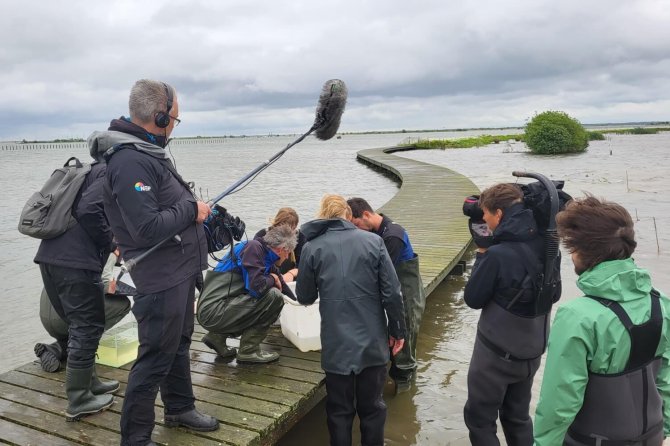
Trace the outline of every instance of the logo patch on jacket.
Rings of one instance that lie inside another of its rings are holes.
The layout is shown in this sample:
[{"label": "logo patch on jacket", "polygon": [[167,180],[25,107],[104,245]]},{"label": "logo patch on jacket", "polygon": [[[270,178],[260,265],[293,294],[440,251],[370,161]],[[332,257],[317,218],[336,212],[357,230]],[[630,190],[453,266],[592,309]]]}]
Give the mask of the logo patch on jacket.
[{"label": "logo patch on jacket", "polygon": [[145,185],[145,184],[141,182],[136,182],[138,183],[135,183],[134,187],[136,191],[145,192],[147,192],[151,190],[151,186]]}]

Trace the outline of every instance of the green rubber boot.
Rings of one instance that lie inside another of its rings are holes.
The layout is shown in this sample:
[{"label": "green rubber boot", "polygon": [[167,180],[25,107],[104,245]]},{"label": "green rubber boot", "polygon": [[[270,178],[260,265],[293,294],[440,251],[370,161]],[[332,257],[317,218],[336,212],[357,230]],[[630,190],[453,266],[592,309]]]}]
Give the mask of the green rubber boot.
[{"label": "green rubber boot", "polygon": [[260,328],[254,328],[249,329],[242,333],[240,340],[240,346],[237,355],[237,363],[268,363],[279,359],[279,354],[275,352],[270,352],[264,351],[260,348],[260,344],[265,337],[269,328],[268,327]]},{"label": "green rubber boot", "polygon": [[94,366],[80,369],[72,368],[69,364],[66,369],[66,381],[65,385],[68,402],[68,407],[66,413],[66,421],[79,421],[82,417],[100,412],[110,407],[114,401],[113,395],[94,395],[91,391],[92,374]]},{"label": "green rubber boot", "polygon": [[216,351],[219,356],[223,358],[232,358],[237,354],[237,350],[235,348],[229,347],[226,345],[227,336],[221,334],[209,332],[202,338],[202,342],[208,347],[213,350]]},{"label": "green rubber boot", "polygon": [[102,381],[98,378],[95,366],[93,366],[93,370],[91,376],[91,392],[95,395],[111,394],[115,392],[119,389],[120,385],[119,381],[115,380]]}]

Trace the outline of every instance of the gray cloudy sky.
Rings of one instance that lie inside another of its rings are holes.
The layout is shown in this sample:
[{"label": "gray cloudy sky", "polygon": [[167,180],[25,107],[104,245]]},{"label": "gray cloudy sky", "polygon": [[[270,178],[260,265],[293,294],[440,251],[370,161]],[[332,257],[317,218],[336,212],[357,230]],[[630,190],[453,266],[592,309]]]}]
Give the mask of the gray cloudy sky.
[{"label": "gray cloudy sky", "polygon": [[349,100],[339,131],[520,126],[536,112],[552,109],[565,111],[585,123],[670,120],[670,2],[666,0],[398,0],[324,2],[316,0],[209,0],[77,1],[0,0],[0,140],[85,137],[93,130],[105,128],[110,119],[127,113],[127,95],[134,81],[144,77],[167,81],[177,87],[183,122],[173,136],[286,133],[302,133],[310,127],[321,86],[330,78],[342,78],[349,87]]}]

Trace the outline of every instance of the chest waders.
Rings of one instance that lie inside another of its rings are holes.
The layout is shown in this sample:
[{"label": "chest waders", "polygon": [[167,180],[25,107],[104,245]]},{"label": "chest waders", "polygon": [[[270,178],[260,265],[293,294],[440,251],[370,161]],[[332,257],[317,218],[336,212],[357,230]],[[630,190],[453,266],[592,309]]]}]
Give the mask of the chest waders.
[{"label": "chest waders", "polygon": [[587,296],[599,302],[614,312],[628,332],[631,342],[630,356],[624,370],[616,374],[602,374],[590,373],[585,393],[583,405],[569,429],[564,444],[571,445],[615,446],[634,445],[660,445],[663,440],[663,425],[662,400],[656,385],[656,377],[661,365],[661,358],[655,356],[660,340],[663,322],[658,290],[651,290],[651,317],[647,322],[635,326],[619,303],[596,296]]},{"label": "chest waders", "polygon": [[[543,298],[537,281],[542,281],[542,264],[527,244],[522,242],[507,242],[503,244],[516,252],[527,273],[518,289],[503,290],[490,302],[483,308],[478,325],[478,336],[483,344],[499,356],[508,360],[530,360],[538,358],[544,353],[547,344],[549,329],[549,312],[537,310],[548,306],[536,303]],[[519,314],[512,309],[515,304],[521,304],[533,310],[528,314]]]}]

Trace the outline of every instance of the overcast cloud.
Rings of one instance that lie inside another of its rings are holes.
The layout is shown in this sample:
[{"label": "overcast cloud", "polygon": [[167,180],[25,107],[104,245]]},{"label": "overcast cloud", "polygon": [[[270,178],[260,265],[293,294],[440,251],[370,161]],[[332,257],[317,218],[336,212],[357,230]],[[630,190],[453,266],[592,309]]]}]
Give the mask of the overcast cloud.
[{"label": "overcast cloud", "polygon": [[126,114],[129,89],[138,78],[152,78],[172,83],[178,90],[182,123],[174,136],[288,133],[302,133],[310,127],[321,86],[330,78],[342,78],[349,87],[348,105],[339,131],[521,126],[536,112],[552,109],[565,111],[585,123],[670,120],[670,3],[666,0],[480,0],[350,1],[324,2],[312,0],[138,1],[0,1],[0,140],[71,138],[85,137],[93,130],[106,128],[110,119]]}]

